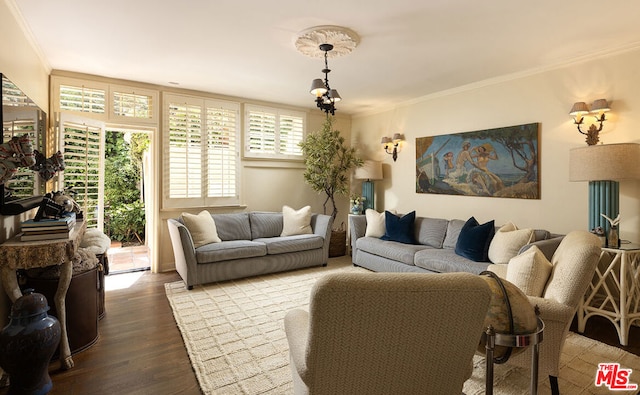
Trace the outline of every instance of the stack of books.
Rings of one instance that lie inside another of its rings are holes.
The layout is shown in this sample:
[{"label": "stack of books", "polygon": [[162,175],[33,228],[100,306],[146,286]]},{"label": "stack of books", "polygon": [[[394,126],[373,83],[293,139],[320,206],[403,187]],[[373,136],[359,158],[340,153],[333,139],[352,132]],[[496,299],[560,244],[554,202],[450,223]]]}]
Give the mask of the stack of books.
[{"label": "stack of books", "polygon": [[21,229],[22,233],[20,241],[34,241],[56,239],[68,239],[71,231],[75,225],[76,221],[75,213],[67,213],[63,217],[54,219],[42,219],[38,221],[32,219],[21,222]]}]

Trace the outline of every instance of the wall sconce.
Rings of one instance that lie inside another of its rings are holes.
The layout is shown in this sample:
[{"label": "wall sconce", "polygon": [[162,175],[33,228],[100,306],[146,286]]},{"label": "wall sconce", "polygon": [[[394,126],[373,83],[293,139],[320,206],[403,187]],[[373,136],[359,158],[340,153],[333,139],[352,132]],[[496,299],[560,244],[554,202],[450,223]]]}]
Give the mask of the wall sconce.
[{"label": "wall sconce", "polygon": [[[581,134],[586,135],[586,141],[588,145],[594,145],[598,143],[599,139],[598,133],[602,130],[604,121],[606,120],[605,115],[610,109],[606,99],[598,99],[593,102],[591,109],[583,102],[578,102],[574,103],[570,111],[570,115],[574,116],[574,122],[577,126],[578,130]],[[582,132],[581,127],[584,123],[584,117],[588,114],[594,114],[597,123],[599,121],[599,128],[595,124],[591,124],[587,132]]]},{"label": "wall sconce", "polygon": [[[405,141],[404,134],[399,133],[395,133],[392,138],[386,137],[382,137],[381,142],[384,148],[386,153],[391,155],[395,163],[397,158],[398,152],[400,152],[399,146],[400,142]],[[393,148],[391,151],[391,146]]]}]

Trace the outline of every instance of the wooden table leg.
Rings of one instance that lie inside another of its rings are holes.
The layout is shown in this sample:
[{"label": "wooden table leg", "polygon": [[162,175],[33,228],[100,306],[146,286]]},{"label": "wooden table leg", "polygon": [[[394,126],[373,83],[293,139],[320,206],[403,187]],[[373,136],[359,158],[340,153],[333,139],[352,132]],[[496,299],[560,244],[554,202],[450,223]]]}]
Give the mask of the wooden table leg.
[{"label": "wooden table leg", "polygon": [[66,294],[72,278],[72,261],[65,261],[60,267],[61,271],[57,289],[54,298],[59,321],[61,326],[60,351],[60,358],[62,370],[66,370],[72,368],[74,364],[71,354],[67,333],[66,306],[65,302]]}]

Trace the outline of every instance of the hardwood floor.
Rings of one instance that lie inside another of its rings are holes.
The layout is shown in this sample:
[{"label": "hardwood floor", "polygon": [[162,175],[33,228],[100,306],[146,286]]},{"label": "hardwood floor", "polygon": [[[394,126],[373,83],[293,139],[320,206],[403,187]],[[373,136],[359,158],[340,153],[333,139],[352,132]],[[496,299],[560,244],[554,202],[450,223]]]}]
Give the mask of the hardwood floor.
[{"label": "hardwood floor", "polygon": [[[164,283],[179,280],[177,273],[152,274],[146,271],[134,285],[126,289],[107,291],[105,305],[106,315],[99,323],[99,339],[95,344],[86,350],[73,355],[75,366],[66,372],[59,369],[60,363],[55,361],[50,364],[50,373],[53,383],[52,395],[61,394],[96,394],[201,394],[199,387],[164,291]],[[0,394],[4,395],[9,391],[5,388],[0,390]]]},{"label": "hardwood floor", "polygon": [[[179,280],[177,273],[152,274],[146,271],[134,285],[126,289],[108,291],[106,295],[106,315],[99,323],[99,339],[91,348],[73,355],[75,367],[67,371],[60,370],[57,360],[50,365],[50,372],[53,382],[52,395],[61,394],[201,394],[182,340],[164,292],[164,283]],[[621,348],[640,356],[640,327],[632,327],[630,335],[630,345],[624,348],[619,345],[616,331],[608,320],[596,317],[589,319],[584,335]],[[5,388],[0,390],[0,395],[5,395],[9,391]],[[571,329],[576,331],[577,326],[575,321]]]}]

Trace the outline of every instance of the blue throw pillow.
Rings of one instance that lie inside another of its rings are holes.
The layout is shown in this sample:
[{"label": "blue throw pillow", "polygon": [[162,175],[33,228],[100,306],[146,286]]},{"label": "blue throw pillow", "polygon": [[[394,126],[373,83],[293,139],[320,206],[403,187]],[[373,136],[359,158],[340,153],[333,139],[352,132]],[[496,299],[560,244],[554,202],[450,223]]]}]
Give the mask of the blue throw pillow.
[{"label": "blue throw pillow", "polygon": [[492,220],[484,224],[480,225],[474,217],[471,217],[464,225],[461,230],[455,248],[455,253],[468,259],[478,262],[489,262],[488,251],[492,239],[495,233],[494,221]]},{"label": "blue throw pillow", "polygon": [[416,244],[414,234],[415,210],[401,217],[395,215],[389,211],[385,211],[385,234],[380,239],[384,240],[395,241],[407,244]]}]

